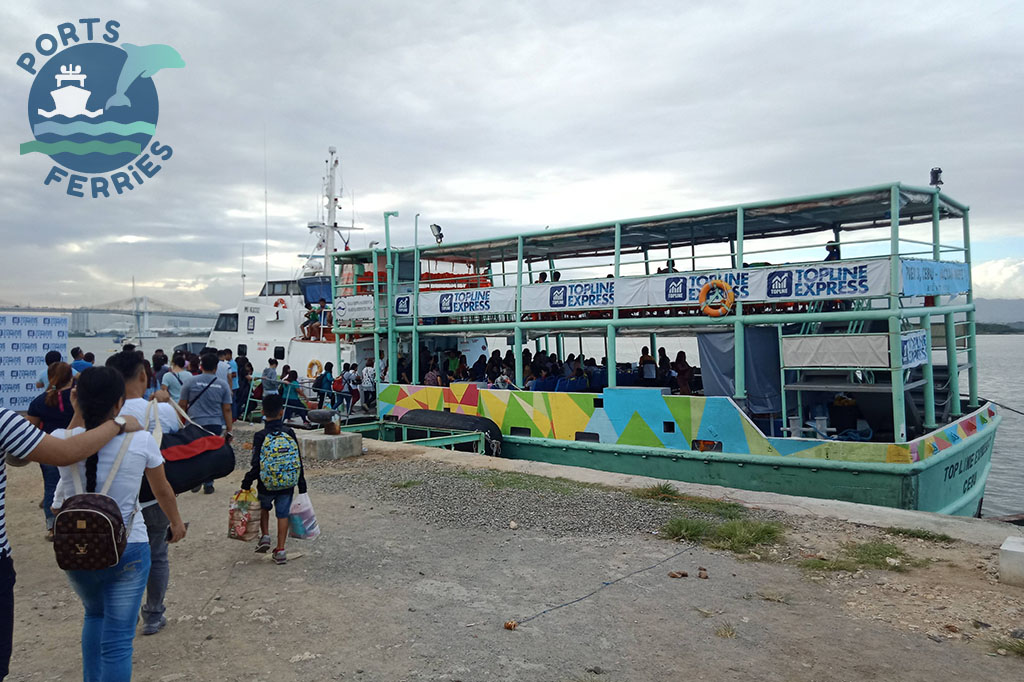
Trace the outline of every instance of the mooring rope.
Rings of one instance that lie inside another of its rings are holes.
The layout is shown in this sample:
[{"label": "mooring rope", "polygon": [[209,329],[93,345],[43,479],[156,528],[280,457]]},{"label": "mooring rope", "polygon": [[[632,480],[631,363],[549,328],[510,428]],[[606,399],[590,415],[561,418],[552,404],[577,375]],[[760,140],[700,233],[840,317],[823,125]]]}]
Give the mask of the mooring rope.
[{"label": "mooring rope", "polygon": [[521,625],[532,620],[562,608],[568,606],[578,603],[596,594],[605,588],[632,576],[652,569],[687,552],[692,550],[692,545],[649,566],[635,570],[627,574],[613,580],[603,582],[599,587],[587,594],[567,602],[543,610],[531,616],[515,621],[516,625]]}]

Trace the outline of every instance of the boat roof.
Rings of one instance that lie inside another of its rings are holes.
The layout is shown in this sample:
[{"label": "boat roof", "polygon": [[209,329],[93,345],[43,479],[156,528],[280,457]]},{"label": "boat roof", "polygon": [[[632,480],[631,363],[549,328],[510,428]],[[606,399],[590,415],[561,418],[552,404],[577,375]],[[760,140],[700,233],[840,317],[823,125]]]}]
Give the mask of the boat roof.
[{"label": "boat roof", "polygon": [[[901,225],[932,220],[933,198],[938,193],[939,219],[962,217],[968,207],[934,189],[891,183],[882,185],[809,196],[748,203],[669,214],[614,220],[598,223],[522,233],[525,261],[564,257],[610,256],[615,250],[615,225],[620,225],[621,252],[726,242],[736,237],[737,210],[744,210],[744,239],[793,236],[832,230],[849,231],[889,225],[891,190],[895,187],[899,193]],[[480,263],[509,260],[517,258],[518,234],[501,237],[419,247],[423,258],[444,261],[466,262],[467,258]],[[372,258],[372,250],[337,253],[344,260],[366,261]],[[411,252],[414,247],[398,247],[394,251]]]}]

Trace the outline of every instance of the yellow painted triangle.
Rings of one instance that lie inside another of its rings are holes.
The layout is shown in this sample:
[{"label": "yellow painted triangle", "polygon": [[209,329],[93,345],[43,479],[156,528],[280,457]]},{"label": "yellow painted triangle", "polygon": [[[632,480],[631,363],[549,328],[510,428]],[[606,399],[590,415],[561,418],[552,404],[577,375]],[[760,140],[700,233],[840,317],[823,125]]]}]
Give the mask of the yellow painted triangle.
[{"label": "yellow painted triangle", "polygon": [[590,418],[569,394],[551,393],[549,397],[552,415],[549,420],[552,425],[555,439],[575,440],[575,433],[585,430]]},{"label": "yellow painted triangle", "polygon": [[484,411],[483,415],[502,427],[507,409],[507,403],[499,396],[506,396],[509,394],[504,392],[499,395],[497,392],[485,389],[479,391],[481,403]]}]

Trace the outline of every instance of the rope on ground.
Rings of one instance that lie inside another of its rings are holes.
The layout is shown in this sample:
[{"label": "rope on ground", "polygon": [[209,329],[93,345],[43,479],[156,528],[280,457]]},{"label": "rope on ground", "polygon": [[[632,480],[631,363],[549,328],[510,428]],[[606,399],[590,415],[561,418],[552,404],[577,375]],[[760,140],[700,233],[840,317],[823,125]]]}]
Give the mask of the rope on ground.
[{"label": "rope on ground", "polygon": [[649,566],[635,570],[614,580],[602,582],[601,586],[587,594],[573,600],[543,610],[531,616],[513,622],[518,626],[557,610],[583,601],[596,594],[605,588],[615,584],[625,579],[654,568],[691,550],[693,548],[688,546],[687,548],[667,557],[664,558]]}]

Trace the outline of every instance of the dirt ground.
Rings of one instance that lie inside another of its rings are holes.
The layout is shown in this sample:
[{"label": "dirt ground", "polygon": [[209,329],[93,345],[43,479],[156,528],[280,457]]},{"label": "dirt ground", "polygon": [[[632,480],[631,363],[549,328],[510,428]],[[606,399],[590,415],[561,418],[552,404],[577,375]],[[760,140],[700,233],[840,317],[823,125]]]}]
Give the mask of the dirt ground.
[{"label": "dirt ground", "polygon": [[[191,524],[187,540],[171,548],[171,582],[167,599],[169,626],[156,636],[135,639],[135,680],[275,680],[519,680],[543,682],[681,680],[900,680],[905,681],[1021,679],[1024,659],[992,654],[987,642],[994,634],[1024,627],[1024,591],[994,581],[995,553],[963,542],[947,544],[890,538],[916,558],[935,560],[906,572],[808,573],[793,564],[809,556],[834,556],[843,541],[884,537],[879,530],[830,521],[788,518],[786,541],[761,551],[761,560],[659,539],[653,532],[554,534],[526,526],[432,524],[418,508],[368,492],[346,493],[326,477],[370,477],[396,464],[376,449],[367,457],[310,467],[307,475],[323,535],[313,542],[288,541],[293,560],[281,567],[252,553],[253,546],[226,538],[228,500],[243,472],[218,484],[216,495],[182,495],[178,504]],[[79,646],[82,610],[42,536],[41,475],[35,466],[9,471],[7,514],[17,572],[15,641],[10,680],[69,680],[81,678]],[[540,615],[510,632],[502,626],[509,619],[522,620],[598,590],[590,598]],[[668,571],[688,571],[690,578],[669,579]],[[707,569],[708,580],[696,579],[699,566]],[[443,476],[453,467],[434,463]]]}]

